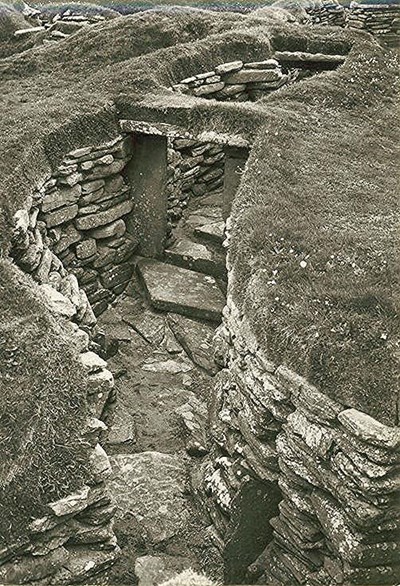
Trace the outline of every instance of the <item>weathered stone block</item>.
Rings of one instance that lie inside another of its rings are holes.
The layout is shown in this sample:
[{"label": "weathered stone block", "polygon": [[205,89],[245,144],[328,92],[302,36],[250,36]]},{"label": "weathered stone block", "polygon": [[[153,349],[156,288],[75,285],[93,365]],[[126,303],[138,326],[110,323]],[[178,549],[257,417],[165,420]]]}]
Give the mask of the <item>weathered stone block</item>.
[{"label": "weathered stone block", "polygon": [[105,182],[104,179],[99,179],[95,180],[87,181],[83,183],[82,184],[82,195],[86,195],[91,193],[96,192],[100,189],[105,186]]},{"label": "weathered stone block", "polygon": [[75,218],[78,212],[78,205],[75,204],[70,206],[64,207],[45,214],[44,218],[47,228],[49,228],[65,223],[74,218]]},{"label": "weathered stone block", "polygon": [[88,180],[92,180],[102,178],[119,173],[125,167],[126,163],[125,159],[119,159],[109,164],[101,165],[93,169],[87,177]]},{"label": "weathered stone block", "polygon": [[124,220],[119,219],[109,224],[98,228],[91,231],[90,234],[93,238],[97,239],[101,239],[113,237],[120,237],[124,234],[126,230],[126,226]]},{"label": "weathered stone block", "polygon": [[64,206],[68,206],[76,203],[79,199],[82,191],[81,186],[78,184],[72,187],[60,187],[49,193],[45,194],[42,201],[41,210],[45,213]]},{"label": "weathered stone block", "polygon": [[39,286],[47,298],[50,304],[52,310],[60,316],[65,317],[69,319],[73,317],[76,313],[76,308],[70,300],[59,292],[47,284],[43,284]]},{"label": "weathered stone block", "polygon": [[84,259],[93,256],[97,251],[96,240],[92,238],[88,238],[79,243],[76,247],[76,254],[79,259]]},{"label": "weathered stone block", "polygon": [[25,556],[11,562],[9,562],[0,567],[0,579],[3,584],[21,584],[33,582],[43,579],[54,574],[63,564],[67,562],[69,556],[67,549],[60,547],[45,556]]},{"label": "weathered stone block", "polygon": [[265,70],[253,69],[243,69],[235,73],[229,74],[224,77],[224,81],[227,83],[240,84],[246,84],[250,82],[269,82],[276,81],[280,79],[282,75],[281,71],[278,69],[273,70],[269,69]]},{"label": "weathered stone block", "polygon": [[103,226],[111,223],[129,213],[133,207],[133,201],[125,201],[118,205],[105,211],[92,215],[77,218],[75,222],[77,229],[82,230],[92,230],[100,226]]},{"label": "weathered stone block", "polygon": [[239,60],[235,61],[233,61],[228,63],[224,63],[219,65],[215,68],[215,72],[219,74],[224,74],[236,72],[243,68],[243,62]]},{"label": "weathered stone block", "polygon": [[364,441],[389,450],[397,450],[400,446],[400,428],[386,426],[370,416],[356,409],[348,409],[343,411],[338,415],[338,419],[349,432]]},{"label": "weathered stone block", "polygon": [[219,91],[223,89],[225,85],[223,81],[211,84],[205,84],[197,88],[194,88],[192,92],[195,96],[199,97],[208,95]]},{"label": "weathered stone block", "polygon": [[53,514],[57,517],[62,517],[68,515],[75,514],[85,509],[89,505],[88,499],[90,491],[90,486],[84,486],[78,491],[63,498],[48,504],[47,507],[50,511]]},{"label": "weathered stone block", "polygon": [[55,254],[59,254],[66,250],[70,246],[75,243],[81,241],[82,236],[71,223],[63,227],[61,234],[60,240],[54,245],[53,249]]},{"label": "weathered stone block", "polygon": [[107,368],[107,363],[95,353],[91,351],[83,353],[79,355],[79,359],[87,374],[91,375],[96,373]]}]

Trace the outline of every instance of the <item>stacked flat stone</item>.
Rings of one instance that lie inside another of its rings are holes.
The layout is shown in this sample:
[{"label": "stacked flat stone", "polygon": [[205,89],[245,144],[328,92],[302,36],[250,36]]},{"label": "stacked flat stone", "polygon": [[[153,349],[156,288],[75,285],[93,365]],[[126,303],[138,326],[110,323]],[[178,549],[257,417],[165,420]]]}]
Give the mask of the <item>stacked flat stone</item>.
[{"label": "stacked flat stone", "polygon": [[224,163],[224,151],[222,146],[216,144],[181,138],[169,138],[167,154],[167,183],[166,187],[168,199],[167,217],[168,221],[168,235],[177,224],[188,204],[190,198],[210,194],[221,189],[223,185]]},{"label": "stacked flat stone", "polygon": [[14,229],[12,241],[11,255],[18,266],[25,272],[32,275],[35,280],[40,284],[43,292],[52,303],[52,309],[56,308],[58,314],[68,319],[72,319],[85,329],[89,330],[96,324],[96,319],[85,292],[79,285],[75,275],[67,271],[61,260],[50,248],[50,241],[45,223],[38,220],[39,208],[36,204],[37,200],[30,198],[25,208],[18,211],[14,218]]},{"label": "stacked flat stone", "polygon": [[230,295],[216,339],[216,359],[223,368],[218,376],[210,413],[210,421],[213,443],[211,460],[204,471],[204,504],[221,539],[232,532],[232,508],[245,482],[253,477],[267,484],[271,499],[275,498],[279,486],[282,499],[274,515],[262,521],[273,526],[273,538],[260,558],[250,567],[248,576],[262,583],[330,585],[337,584],[394,584],[400,581],[399,544],[400,516],[400,428],[387,426],[356,409],[350,409],[329,398],[284,365],[278,367],[270,362],[258,344],[244,315],[239,313]]},{"label": "stacked flat stone", "polygon": [[320,0],[312,2],[312,6],[307,7],[306,11],[309,17],[310,24],[337,26],[345,26],[347,16],[345,7],[341,5],[337,0]]},{"label": "stacked flat stone", "polygon": [[90,25],[95,25],[105,21],[106,17],[101,14],[82,14],[82,12],[71,9],[64,10],[51,17],[47,17],[45,13],[40,13],[40,11],[27,7],[32,11],[28,14],[29,20],[33,21],[37,26],[15,31],[14,36],[19,37],[36,35],[40,33],[38,37],[41,43],[45,44],[58,42],[68,37],[72,34]]},{"label": "stacked flat stone", "polygon": [[400,6],[397,4],[359,4],[356,2],[351,2],[347,23],[348,27],[365,30],[375,35],[382,36],[389,44],[394,45],[398,42],[400,31]]},{"label": "stacked flat stone", "polygon": [[242,60],[220,64],[212,71],[199,74],[183,80],[171,88],[175,91],[192,95],[197,97],[210,98],[222,101],[242,101],[255,100],[283,86],[291,80],[289,73],[284,73],[278,61],[274,59],[268,59],[263,61],[243,63]]},{"label": "stacked flat stone", "polygon": [[31,521],[25,534],[15,542],[0,549],[0,583],[5,584],[38,583],[43,584],[69,584],[86,581],[92,576],[112,565],[118,557],[119,550],[113,528],[113,518],[116,509],[107,490],[107,480],[111,473],[111,466],[107,455],[99,443],[101,434],[108,428],[101,419],[107,402],[115,399],[113,375],[107,368],[107,363],[89,349],[89,335],[76,324],[70,320],[72,316],[65,311],[65,305],[70,302],[48,285],[42,285],[42,292],[51,310],[58,318],[67,332],[76,351],[83,370],[82,385],[87,388],[89,409],[86,423],[81,435],[88,447],[88,482],[74,493],[46,505],[47,512],[41,517]]},{"label": "stacked flat stone", "polygon": [[[124,219],[132,212],[133,204],[130,188],[125,182],[122,173],[132,154],[130,137],[120,137],[109,143],[93,147],[89,146],[68,153],[62,164],[34,197],[39,219],[46,241],[52,252],[77,278],[80,286],[85,292],[96,316],[103,312],[111,301],[123,291],[132,274],[132,266],[129,260],[134,253],[137,243],[136,236],[127,233]],[[54,280],[48,275],[41,275],[41,282],[50,282],[58,291],[65,292],[61,282]]]}]

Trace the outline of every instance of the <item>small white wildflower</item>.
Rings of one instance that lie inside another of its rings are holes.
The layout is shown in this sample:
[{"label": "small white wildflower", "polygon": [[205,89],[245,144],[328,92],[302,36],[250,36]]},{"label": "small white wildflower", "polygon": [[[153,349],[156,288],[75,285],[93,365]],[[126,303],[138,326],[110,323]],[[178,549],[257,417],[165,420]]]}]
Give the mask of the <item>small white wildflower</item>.
[{"label": "small white wildflower", "polygon": [[300,260],[300,264],[299,262],[301,268],[306,268],[307,264],[308,263],[304,260],[302,260],[301,262]]},{"label": "small white wildflower", "polygon": [[386,333],[382,333],[380,337],[381,339],[386,340],[387,340],[387,336],[388,337]]}]

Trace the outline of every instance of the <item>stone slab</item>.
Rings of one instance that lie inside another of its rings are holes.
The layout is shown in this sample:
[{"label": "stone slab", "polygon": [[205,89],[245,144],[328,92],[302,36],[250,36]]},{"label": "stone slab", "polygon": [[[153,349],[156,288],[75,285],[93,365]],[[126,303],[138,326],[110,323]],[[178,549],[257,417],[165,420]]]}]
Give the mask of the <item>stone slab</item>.
[{"label": "stone slab", "polygon": [[223,308],[225,304],[225,299],[214,278],[209,276],[156,261],[152,259],[140,259],[137,264],[138,273],[143,282],[149,299],[152,305],[157,309],[179,313],[192,317],[220,322]]},{"label": "stone slab", "polygon": [[165,260],[170,263],[180,267],[222,279],[226,279],[226,265],[224,255],[214,254],[203,244],[198,243],[186,238],[181,238],[169,248],[165,250]]},{"label": "stone slab", "polygon": [[213,222],[211,223],[207,223],[197,227],[194,230],[195,235],[201,237],[205,240],[222,244],[224,237],[224,232],[225,222]]},{"label": "stone slab", "polygon": [[143,452],[136,454],[122,454],[111,457],[111,462],[113,469],[113,476],[109,482],[110,491],[114,498],[117,509],[116,517],[121,518],[126,514],[134,515],[141,527],[146,540],[154,544],[158,544],[169,539],[183,531],[189,520],[189,512],[185,504],[186,472],[183,460],[179,456],[155,452]]},{"label": "stone slab", "polygon": [[219,370],[213,359],[213,337],[216,329],[211,325],[199,322],[177,314],[168,314],[168,320],[169,324],[175,336],[193,362],[197,365],[205,369],[209,374],[214,375]]},{"label": "stone slab", "polygon": [[109,224],[129,213],[133,207],[133,201],[124,201],[116,206],[92,215],[89,215],[77,218],[75,222],[76,226],[79,230],[91,230],[95,228]]}]

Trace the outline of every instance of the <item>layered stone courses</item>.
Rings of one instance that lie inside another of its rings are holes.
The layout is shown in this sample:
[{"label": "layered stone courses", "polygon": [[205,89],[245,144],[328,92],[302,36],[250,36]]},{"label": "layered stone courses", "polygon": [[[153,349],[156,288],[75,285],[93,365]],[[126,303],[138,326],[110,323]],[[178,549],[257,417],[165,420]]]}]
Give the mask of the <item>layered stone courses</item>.
[{"label": "layered stone courses", "polygon": [[178,92],[204,98],[222,101],[255,101],[280,88],[326,69],[333,69],[344,62],[346,55],[331,55],[294,52],[276,53],[273,58],[255,62],[244,62],[240,60],[221,64],[215,67],[215,70],[205,73],[201,73],[185,79],[172,86],[172,90]]},{"label": "layered stone courses", "polygon": [[[19,266],[29,273],[42,285],[50,285],[59,293],[71,299],[76,309],[76,321],[89,328],[95,323],[95,319],[123,289],[132,274],[127,262],[134,254],[138,241],[135,235],[127,233],[124,219],[132,212],[133,206],[131,191],[121,173],[132,155],[132,141],[129,135],[121,135],[109,143],[81,148],[67,154],[62,163],[40,189],[35,192],[29,204],[27,227],[23,235],[15,232],[12,255]],[[78,289],[75,280],[75,276],[79,283]]]},{"label": "layered stone courses", "polygon": [[[88,416],[82,435],[88,446],[88,483],[75,492],[48,504],[46,515],[30,522],[27,532],[17,543],[8,545],[0,551],[0,582],[6,584],[35,583],[40,580],[40,584],[68,584],[84,581],[114,563],[118,557],[119,550],[113,528],[113,518],[116,509],[107,490],[107,481],[111,472],[109,458],[99,443],[100,435],[108,428],[101,419],[106,401],[115,401],[113,376],[107,368],[107,363],[89,349],[90,341],[89,335],[70,319],[76,318],[76,308],[71,300],[46,283],[40,288],[49,308],[68,330],[85,373],[82,383],[88,390]],[[79,287],[75,282],[75,294],[79,294]],[[21,228],[21,222],[17,220],[17,226]]]},{"label": "layered stone courses", "polygon": [[205,473],[203,501],[221,538],[226,539],[232,532],[232,517],[235,513],[235,504],[244,486],[253,480],[263,481],[275,495],[274,486],[279,487],[282,499],[274,517],[263,521],[273,527],[273,537],[265,551],[248,570],[248,577],[267,583],[330,585],[335,584],[394,584],[400,580],[399,552],[400,428],[387,426],[354,408],[349,408],[326,396],[284,365],[278,367],[270,362],[258,344],[244,315],[238,311],[230,296],[216,338],[216,358],[223,368],[218,377],[211,409],[211,432],[214,444],[212,461]]},{"label": "layered stone courses", "polygon": [[169,237],[178,223],[188,205],[190,198],[210,194],[222,189],[223,185],[224,166],[225,156],[223,146],[212,143],[186,138],[170,138],[167,143],[167,179],[166,188],[168,201],[167,212],[167,231]]}]

